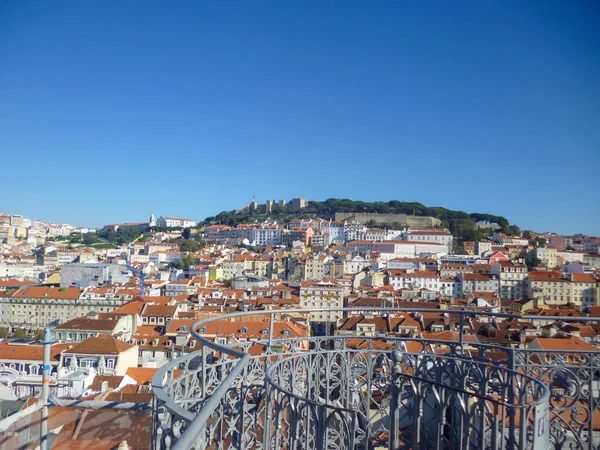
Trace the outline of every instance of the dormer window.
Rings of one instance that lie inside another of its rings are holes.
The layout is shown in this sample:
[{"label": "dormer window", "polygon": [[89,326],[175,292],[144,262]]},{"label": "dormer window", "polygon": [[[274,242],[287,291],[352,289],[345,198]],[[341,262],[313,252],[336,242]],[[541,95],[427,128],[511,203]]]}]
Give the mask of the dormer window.
[{"label": "dormer window", "polygon": [[247,327],[243,327],[240,329],[240,333],[242,334],[246,334],[248,333],[248,329]]},{"label": "dormer window", "polygon": [[284,333],[282,334],[286,336],[290,335],[291,331],[289,328],[285,328],[282,333]]},{"label": "dormer window", "polygon": [[206,326],[203,326],[199,328],[198,332],[201,333],[205,333],[207,330]]},{"label": "dormer window", "polygon": [[265,328],[260,332],[264,335],[268,335],[269,333],[269,328]]}]

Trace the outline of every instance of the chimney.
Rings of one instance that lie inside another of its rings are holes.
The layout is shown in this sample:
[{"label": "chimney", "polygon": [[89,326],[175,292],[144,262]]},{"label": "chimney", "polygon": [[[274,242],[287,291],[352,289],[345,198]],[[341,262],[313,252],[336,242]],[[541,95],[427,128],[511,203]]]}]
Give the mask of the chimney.
[{"label": "chimney", "polygon": [[108,385],[108,381],[103,381],[101,385],[101,392],[105,392],[107,391],[109,387]]}]

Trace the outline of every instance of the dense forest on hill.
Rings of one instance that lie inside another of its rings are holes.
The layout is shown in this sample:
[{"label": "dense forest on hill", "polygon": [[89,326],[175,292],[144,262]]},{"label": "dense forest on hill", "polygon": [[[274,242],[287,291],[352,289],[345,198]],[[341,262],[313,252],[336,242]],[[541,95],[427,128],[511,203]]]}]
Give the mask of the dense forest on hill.
[{"label": "dense forest on hill", "polygon": [[[264,206],[256,210],[246,209],[239,211],[224,211],[215,216],[208,217],[203,221],[205,225],[216,223],[225,224],[232,226],[239,224],[269,219],[276,220],[280,223],[286,223],[295,218],[307,218],[312,217],[333,218],[336,213],[368,213],[391,214],[404,214],[420,216],[430,216],[440,219],[443,227],[448,228],[457,237],[460,242],[486,238],[490,234],[488,230],[479,229],[476,224],[480,221],[487,221],[498,224],[501,232],[512,235],[519,234],[520,230],[516,225],[511,225],[507,219],[501,216],[483,213],[467,213],[462,211],[452,210],[442,207],[428,207],[418,202],[406,202],[394,200],[386,202],[368,202],[345,199],[330,198],[324,201],[309,201],[307,206],[300,210],[293,210],[290,202],[283,207],[275,204],[271,213],[265,215]],[[394,227],[395,223],[384,224],[389,227]]]}]

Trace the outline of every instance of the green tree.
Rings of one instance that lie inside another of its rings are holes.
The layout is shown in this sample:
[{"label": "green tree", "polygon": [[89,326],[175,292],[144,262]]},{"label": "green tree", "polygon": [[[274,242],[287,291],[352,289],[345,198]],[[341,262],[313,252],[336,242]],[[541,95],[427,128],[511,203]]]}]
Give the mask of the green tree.
[{"label": "green tree", "polygon": [[196,240],[192,239],[185,239],[180,245],[180,251],[185,252],[194,252],[200,249],[200,245],[199,244]]},{"label": "green tree", "polygon": [[16,339],[26,338],[26,333],[24,329],[18,329],[13,333],[13,337]]},{"label": "green tree", "polygon": [[182,235],[184,239],[190,239],[191,235],[191,228],[188,227],[183,229]]},{"label": "green tree", "polygon": [[45,334],[43,330],[36,332],[35,339],[38,340],[43,340],[45,338]]},{"label": "green tree", "polygon": [[9,334],[9,329],[7,328],[0,328],[0,337],[1,339],[5,339],[8,338]]},{"label": "green tree", "polygon": [[525,256],[525,263],[529,271],[538,266],[543,262],[537,258],[533,253],[527,253]]},{"label": "green tree", "polygon": [[520,234],[520,228],[516,225],[511,225],[509,228],[509,234],[513,236],[519,236]]},{"label": "green tree", "polygon": [[180,268],[184,270],[188,270],[191,266],[193,266],[195,262],[193,256],[189,254],[182,256],[182,258],[180,264]]}]

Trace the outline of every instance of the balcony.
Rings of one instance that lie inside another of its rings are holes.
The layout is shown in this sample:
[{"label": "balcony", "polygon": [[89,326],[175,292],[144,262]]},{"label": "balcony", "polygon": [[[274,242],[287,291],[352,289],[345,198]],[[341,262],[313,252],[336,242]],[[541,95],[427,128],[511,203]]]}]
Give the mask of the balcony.
[{"label": "balcony", "polygon": [[[373,336],[339,335],[274,338],[273,330],[282,313],[302,317],[319,310],[278,310],[244,312],[227,315],[225,320],[261,320],[261,339],[244,342],[227,342],[228,336],[217,336],[213,341],[202,338],[196,331],[213,320],[224,321],[223,315],[198,322],[192,328],[199,349],[162,366],[152,380],[153,401],[151,418],[146,405],[98,401],[53,401],[58,405],[106,411],[107,423],[122,417],[124,426],[109,432],[131,443],[142,435],[157,449],[293,449],[297,450],[330,449],[600,449],[600,352],[521,349],[475,343],[465,338],[461,330],[471,316],[481,320],[511,318],[509,314],[481,314],[470,311],[451,311],[457,318],[458,332],[454,341],[378,335]],[[0,421],[0,446],[18,441],[22,445],[39,443],[39,406],[31,406],[31,414],[13,422]],[[368,313],[423,312],[429,311],[368,308]],[[599,319],[563,316],[562,321],[591,322]],[[340,315],[359,314],[361,309],[338,309]],[[133,422],[138,432],[127,431]],[[518,317],[532,321],[541,317]],[[81,413],[71,421],[81,420]]]},{"label": "balcony", "polygon": [[[461,331],[457,342],[394,337],[360,336],[361,346],[355,346],[356,336],[329,336],[294,339],[275,339],[219,345],[200,336],[195,330],[213,320],[224,320],[220,317],[197,322],[192,331],[202,348],[162,367],[153,379],[154,400],[153,441],[155,448],[195,449],[418,449],[505,449],[550,448],[591,449],[600,446],[597,422],[598,386],[600,367],[600,353],[515,349],[482,344],[464,343]],[[268,316],[271,326],[282,311],[255,311],[227,315],[228,320],[248,319],[252,316]],[[466,311],[453,313],[460,317],[459,331],[467,316],[480,315]],[[316,310],[283,311],[288,314],[305,314]],[[344,314],[361,312],[355,309],[343,309]],[[488,314],[501,318],[514,317],[507,314]],[[572,318],[581,321],[593,319]]]}]

